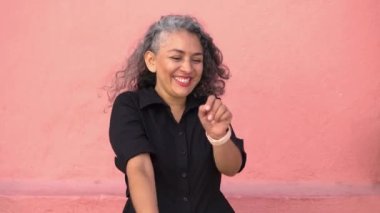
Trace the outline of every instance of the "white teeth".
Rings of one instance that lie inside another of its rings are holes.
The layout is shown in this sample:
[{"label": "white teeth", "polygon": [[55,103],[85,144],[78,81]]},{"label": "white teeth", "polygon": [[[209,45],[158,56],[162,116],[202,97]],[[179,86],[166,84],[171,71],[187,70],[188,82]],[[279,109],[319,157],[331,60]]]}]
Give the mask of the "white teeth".
[{"label": "white teeth", "polygon": [[182,83],[189,83],[190,79],[190,78],[179,77],[175,77],[176,80]]}]

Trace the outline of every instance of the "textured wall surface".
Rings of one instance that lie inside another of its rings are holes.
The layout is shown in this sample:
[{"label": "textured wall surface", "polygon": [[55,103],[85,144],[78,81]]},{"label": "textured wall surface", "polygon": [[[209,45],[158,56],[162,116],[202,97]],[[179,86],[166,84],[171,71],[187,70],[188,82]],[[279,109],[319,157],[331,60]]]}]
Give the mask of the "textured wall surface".
[{"label": "textured wall surface", "polygon": [[[0,164],[0,181],[4,182],[2,190],[18,181],[36,183],[53,181],[90,182],[95,189],[102,183],[116,181],[121,187],[117,193],[123,193],[123,177],[113,166],[113,153],[108,142],[108,124],[110,112],[103,87],[109,83],[114,72],[123,66],[126,58],[148,26],[162,15],[173,13],[191,14],[197,17],[211,35],[224,54],[225,63],[231,68],[232,77],[228,84],[224,101],[234,113],[233,125],[240,137],[244,138],[248,159],[245,170],[237,176],[225,180],[232,183],[245,182],[263,184],[274,182],[278,184],[297,183],[315,185],[373,185],[380,181],[380,2],[376,0],[297,1],[291,0],[280,1],[266,0],[242,1],[178,1],[80,0],[55,1],[41,0],[30,1],[16,0],[0,3]],[[25,191],[29,187],[34,184],[26,184]]]}]

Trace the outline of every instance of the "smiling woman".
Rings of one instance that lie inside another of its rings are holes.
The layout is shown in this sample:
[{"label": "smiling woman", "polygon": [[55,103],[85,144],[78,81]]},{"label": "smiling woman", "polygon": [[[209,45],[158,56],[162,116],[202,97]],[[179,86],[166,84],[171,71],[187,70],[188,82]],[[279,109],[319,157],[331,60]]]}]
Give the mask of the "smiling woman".
[{"label": "smiling woman", "polygon": [[194,89],[198,84],[201,78],[203,70],[203,66],[202,62],[203,58],[202,47],[198,37],[194,34],[190,33],[185,30],[180,30],[180,31],[168,33],[161,33],[159,37],[159,44],[160,42],[159,50],[155,53],[151,51],[147,51],[145,54],[145,61],[149,71],[156,74],[156,83],[155,88],[160,97],[162,97],[169,105],[181,102],[184,105],[186,98]]},{"label": "smiling woman", "polygon": [[188,16],[171,15],[163,17],[149,28],[143,40],[129,58],[126,68],[116,73],[114,84],[110,89],[110,99],[113,103],[110,125],[110,141],[116,155],[115,164],[125,175],[128,199],[123,212],[235,212],[220,190],[221,174],[232,176],[241,171],[245,165],[246,157],[243,146],[243,140],[237,137],[231,127],[232,114],[217,96],[224,94],[224,82],[229,76],[228,69],[223,65],[222,54],[214,44],[211,37],[205,32],[195,18]]}]

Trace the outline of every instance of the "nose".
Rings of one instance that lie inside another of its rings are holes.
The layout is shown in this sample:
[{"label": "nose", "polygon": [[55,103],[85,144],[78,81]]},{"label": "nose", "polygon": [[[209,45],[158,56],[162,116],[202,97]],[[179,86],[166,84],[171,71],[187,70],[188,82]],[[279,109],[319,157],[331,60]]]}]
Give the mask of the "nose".
[{"label": "nose", "polygon": [[189,73],[193,70],[193,66],[190,59],[186,60],[184,60],[181,67],[181,70],[187,73]]}]

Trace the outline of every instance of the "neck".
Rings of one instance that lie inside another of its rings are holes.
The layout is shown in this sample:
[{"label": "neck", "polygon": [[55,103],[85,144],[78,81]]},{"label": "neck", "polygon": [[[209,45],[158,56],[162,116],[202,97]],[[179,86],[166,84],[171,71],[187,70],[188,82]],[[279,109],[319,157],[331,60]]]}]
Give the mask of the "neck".
[{"label": "neck", "polygon": [[179,123],[181,119],[183,113],[185,109],[186,99],[186,97],[181,98],[171,97],[167,95],[164,94],[166,93],[160,93],[156,88],[156,91],[158,94],[169,106],[172,114],[177,123]]},{"label": "neck", "polygon": [[155,89],[158,94],[165,102],[166,103],[171,107],[169,108],[180,109],[184,109],[186,104],[186,97],[173,97],[161,92],[155,88]]}]

